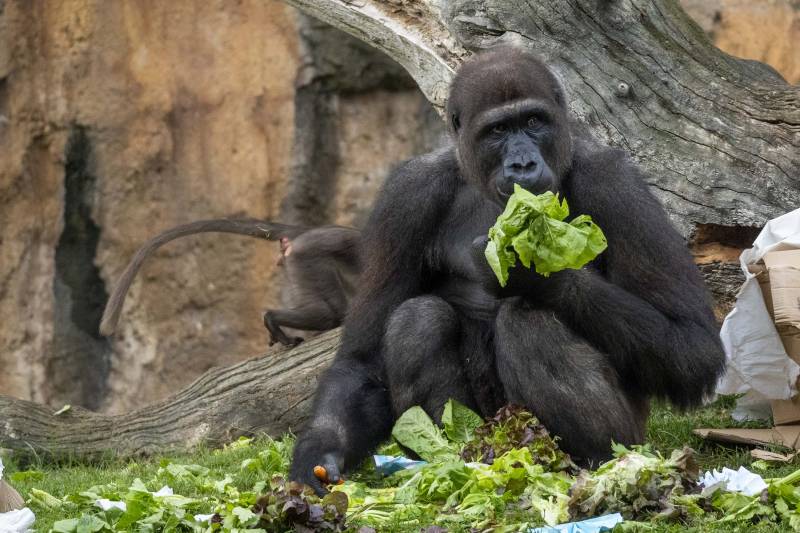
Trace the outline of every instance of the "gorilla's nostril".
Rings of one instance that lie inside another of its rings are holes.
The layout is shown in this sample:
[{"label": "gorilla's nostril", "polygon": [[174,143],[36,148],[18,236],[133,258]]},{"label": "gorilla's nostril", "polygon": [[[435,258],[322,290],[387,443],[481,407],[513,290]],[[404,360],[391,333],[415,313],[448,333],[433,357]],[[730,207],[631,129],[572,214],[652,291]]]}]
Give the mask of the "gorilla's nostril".
[{"label": "gorilla's nostril", "polygon": [[537,165],[536,161],[530,160],[531,161],[519,162],[521,161],[514,162],[510,165],[511,169],[515,171],[529,171],[535,169]]}]

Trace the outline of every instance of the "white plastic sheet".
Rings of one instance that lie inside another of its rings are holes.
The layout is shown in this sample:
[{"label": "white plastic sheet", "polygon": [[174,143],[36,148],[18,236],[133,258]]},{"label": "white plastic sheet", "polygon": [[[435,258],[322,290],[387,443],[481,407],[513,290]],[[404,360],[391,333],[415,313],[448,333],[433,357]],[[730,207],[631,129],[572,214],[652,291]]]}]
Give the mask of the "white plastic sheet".
[{"label": "white plastic sheet", "polygon": [[4,513],[0,513],[0,533],[26,533],[30,531],[35,521],[35,514],[27,507],[22,509],[11,511]]},{"label": "white plastic sheet", "polygon": [[[35,515],[27,506],[26,508],[0,513],[0,533],[25,533],[31,530],[31,528],[35,521]],[[4,464],[0,458],[0,479],[3,479]]]},{"label": "white plastic sheet", "polygon": [[104,511],[108,511],[112,509],[118,509],[124,512],[127,510],[127,506],[125,502],[119,501],[114,501],[107,499],[95,499],[95,505]]},{"label": "white plastic sheet", "polygon": [[764,302],[758,282],[754,275],[748,272],[747,265],[757,263],[767,252],[787,249],[800,248],[800,208],[768,222],[755,241],[752,248],[745,250],[740,257],[741,266],[746,279],[738,294],[735,307],[725,319],[720,333],[727,360],[727,370],[717,386],[717,394],[745,394],[738,401],[732,416],[738,420],[761,418],[767,418],[770,414],[769,399],[789,399],[796,393],[795,384],[800,373],[800,367],[787,356]]},{"label": "white plastic sheet", "polygon": [[[107,499],[99,499],[95,501],[95,505],[105,511],[112,509],[118,509],[124,512],[127,511],[127,506],[125,502],[121,501],[115,501]],[[150,493],[156,498],[161,498],[175,495],[171,487],[164,485],[159,491]]]}]

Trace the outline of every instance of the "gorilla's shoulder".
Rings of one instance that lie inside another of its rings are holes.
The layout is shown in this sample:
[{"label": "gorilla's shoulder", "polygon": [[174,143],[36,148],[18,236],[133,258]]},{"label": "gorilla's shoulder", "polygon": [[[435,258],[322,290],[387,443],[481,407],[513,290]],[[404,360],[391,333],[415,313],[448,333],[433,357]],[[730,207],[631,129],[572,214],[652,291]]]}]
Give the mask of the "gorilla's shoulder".
[{"label": "gorilla's shoulder", "polygon": [[624,150],[606,145],[596,141],[584,139],[576,139],[573,149],[573,167],[579,168],[592,168],[596,170],[600,170],[606,167],[621,164],[631,164],[629,154]]},{"label": "gorilla's shoulder", "polygon": [[448,144],[428,153],[415,156],[399,164],[396,170],[401,173],[406,174],[412,174],[432,172],[437,172],[457,171],[458,167],[457,154],[454,146]]},{"label": "gorilla's shoulder", "polygon": [[452,181],[458,178],[459,172],[458,162],[455,148],[451,145],[446,145],[434,151],[413,157],[397,165],[387,178],[386,189],[404,190],[410,192],[415,191],[419,193],[433,189],[452,186]]}]

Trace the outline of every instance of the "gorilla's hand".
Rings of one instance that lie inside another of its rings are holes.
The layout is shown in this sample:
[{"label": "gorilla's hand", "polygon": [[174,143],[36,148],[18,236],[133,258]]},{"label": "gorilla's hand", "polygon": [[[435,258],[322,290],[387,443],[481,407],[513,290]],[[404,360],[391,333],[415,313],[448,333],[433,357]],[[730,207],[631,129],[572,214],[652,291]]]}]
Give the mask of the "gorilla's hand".
[{"label": "gorilla's hand", "polygon": [[491,294],[500,297],[523,296],[544,305],[553,300],[558,300],[563,291],[571,284],[575,278],[582,275],[581,271],[571,270],[570,269],[554,273],[547,277],[540,275],[533,268],[527,269],[517,261],[516,265],[510,268],[506,287],[501,287],[497,278],[489,265],[484,253],[488,242],[488,236],[478,236],[472,242],[472,254],[477,281]]},{"label": "gorilla's hand", "polygon": [[338,449],[335,438],[328,440],[329,436],[317,434],[311,431],[298,440],[295,445],[289,476],[291,480],[300,482],[310,486],[320,496],[325,495],[328,491],[322,480],[318,479],[314,472],[315,467],[322,466],[325,470],[328,484],[337,484],[343,479],[341,474],[344,463],[344,452]]},{"label": "gorilla's hand", "polygon": [[485,290],[490,294],[497,297],[501,295],[502,288],[497,278],[486,259],[485,252],[488,241],[487,235],[481,235],[472,240],[470,253],[473,261],[474,273],[473,271],[474,280]]}]

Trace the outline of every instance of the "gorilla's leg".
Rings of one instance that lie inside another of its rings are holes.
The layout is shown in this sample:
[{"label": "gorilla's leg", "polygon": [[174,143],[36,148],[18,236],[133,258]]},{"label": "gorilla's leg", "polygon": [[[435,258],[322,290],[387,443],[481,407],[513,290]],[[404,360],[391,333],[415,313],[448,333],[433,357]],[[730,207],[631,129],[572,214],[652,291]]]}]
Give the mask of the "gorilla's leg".
[{"label": "gorilla's leg", "polygon": [[561,437],[563,448],[578,460],[594,463],[610,458],[612,441],[625,444],[639,443],[643,441],[648,408],[647,401],[629,398],[623,391],[605,355],[598,351],[557,320],[552,311],[533,309],[515,297],[504,302],[497,317],[495,343],[498,374],[504,388],[507,400],[528,407],[552,433]]},{"label": "gorilla's leg", "polygon": [[326,331],[339,326],[342,321],[342,313],[333,310],[323,301],[309,302],[301,307],[295,307],[288,309],[269,310],[265,312],[263,318],[265,326],[270,334],[270,346],[277,342],[290,347],[299,344],[303,339],[299,337],[289,337],[281,328],[286,327],[307,331]]},{"label": "gorilla's leg", "polygon": [[473,408],[474,402],[459,354],[460,330],[458,316],[452,307],[442,299],[434,296],[424,296],[407,300],[391,314],[384,340],[383,356],[393,410],[397,417],[413,405],[420,405],[438,424],[441,420],[444,403],[451,398]]}]

